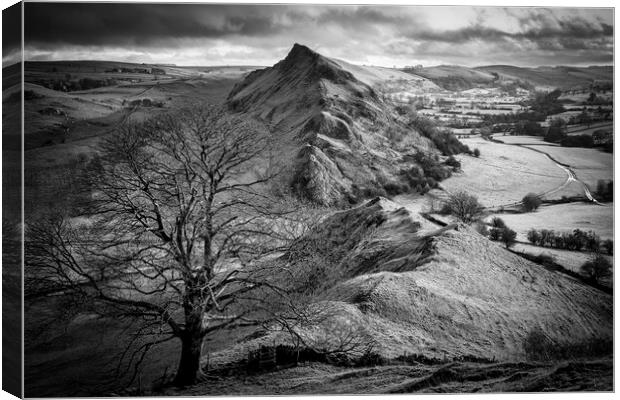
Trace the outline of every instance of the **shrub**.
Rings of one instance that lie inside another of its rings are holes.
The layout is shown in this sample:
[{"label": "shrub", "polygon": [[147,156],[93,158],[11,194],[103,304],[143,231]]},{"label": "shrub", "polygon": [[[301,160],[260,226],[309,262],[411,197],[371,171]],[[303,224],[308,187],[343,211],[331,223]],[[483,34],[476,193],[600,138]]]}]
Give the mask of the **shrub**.
[{"label": "shrub", "polygon": [[489,239],[493,241],[497,241],[500,240],[501,234],[501,228],[492,228],[489,232]]},{"label": "shrub", "polygon": [[583,264],[581,268],[582,273],[590,280],[596,283],[600,283],[601,280],[610,277],[612,273],[611,272],[612,265],[607,259],[606,257],[599,253],[596,253],[593,258],[593,259]]},{"label": "shrub", "polygon": [[505,244],[506,248],[510,248],[516,241],[516,237],[517,235],[515,231],[506,226],[501,227],[494,227],[490,230],[489,235],[489,239],[495,241],[500,241]]},{"label": "shrub", "polygon": [[467,151],[467,147],[458,140],[451,132],[440,130],[435,123],[435,122],[428,118],[413,112],[409,116],[408,126],[418,131],[421,135],[426,137],[431,140],[434,144],[443,154],[448,156],[455,154],[462,153]]},{"label": "shrub", "polygon": [[500,240],[505,244],[506,248],[510,248],[516,241],[516,239],[517,233],[513,230],[507,227],[505,227],[501,229],[501,233]]},{"label": "shrub", "polygon": [[450,195],[443,208],[444,212],[451,214],[461,221],[466,223],[470,223],[479,218],[483,210],[483,208],[476,197],[465,192],[457,192],[457,193]]},{"label": "shrub", "polygon": [[476,147],[473,151],[473,154],[477,159],[480,155],[480,150],[477,148]]},{"label": "shrub", "polygon": [[451,155],[452,156],[449,156],[445,162],[445,164],[452,167],[456,170],[459,170],[461,167],[461,162],[459,161]]},{"label": "shrub", "polygon": [[495,228],[502,228],[506,227],[506,225],[504,221],[499,217],[493,217],[491,221],[491,226]]},{"label": "shrub", "polygon": [[531,243],[535,245],[539,244],[540,240],[541,240],[541,236],[538,232],[538,231],[534,229],[530,229],[527,234],[527,238]]},{"label": "shrub", "polygon": [[585,243],[585,249],[589,251],[595,252],[599,252],[601,242],[600,241],[600,237],[593,232],[594,231],[590,231],[586,234]]},{"label": "shrub", "polygon": [[594,143],[593,139],[591,135],[576,135],[572,136],[568,136],[561,139],[560,142],[561,146],[568,147],[580,147],[589,148],[594,147]]},{"label": "shrub", "polygon": [[392,181],[391,181],[384,184],[383,187],[387,193],[387,194],[391,196],[396,195],[402,193],[406,193],[410,191],[410,186],[406,183],[400,183]]},{"label": "shrub", "polygon": [[541,200],[536,194],[532,193],[528,193],[527,195],[523,197],[522,202],[522,206],[525,212],[530,212],[535,210],[541,205],[542,201]]},{"label": "shrub", "polygon": [[409,187],[413,188],[420,193],[424,193],[429,190],[438,186],[438,182],[451,176],[451,170],[445,166],[440,164],[436,158],[422,152],[419,152],[415,154],[409,154],[405,156],[407,161],[412,161],[419,165],[413,166],[408,169],[403,169],[399,172],[406,180]]},{"label": "shrub", "polygon": [[544,130],[542,126],[538,123],[532,120],[517,120],[514,125],[514,135],[526,135],[541,136],[544,134]]},{"label": "shrub", "polygon": [[557,126],[550,126],[548,129],[546,134],[544,138],[545,141],[554,143],[556,142],[560,142],[564,143],[565,140],[571,140],[567,136],[565,131],[564,128]]}]

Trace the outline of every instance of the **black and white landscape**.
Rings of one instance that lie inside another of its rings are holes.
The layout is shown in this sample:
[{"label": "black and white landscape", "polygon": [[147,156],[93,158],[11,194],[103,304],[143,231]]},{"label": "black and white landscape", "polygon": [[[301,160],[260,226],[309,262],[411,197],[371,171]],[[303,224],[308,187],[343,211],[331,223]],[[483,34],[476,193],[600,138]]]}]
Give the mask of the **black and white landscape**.
[{"label": "black and white landscape", "polygon": [[[613,391],[613,9],[268,5],[25,3],[24,26],[24,222],[3,213],[4,238],[25,229],[25,395],[30,397],[171,395],[377,394],[430,392]],[[13,63],[18,52],[6,47],[3,56],[3,153],[21,151],[21,65]]]}]

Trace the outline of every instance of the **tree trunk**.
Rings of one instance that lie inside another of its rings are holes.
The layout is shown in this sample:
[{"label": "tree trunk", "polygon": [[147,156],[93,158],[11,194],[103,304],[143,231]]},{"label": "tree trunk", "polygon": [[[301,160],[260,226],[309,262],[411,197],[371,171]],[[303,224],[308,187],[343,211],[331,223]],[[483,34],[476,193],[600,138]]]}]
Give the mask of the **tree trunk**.
[{"label": "tree trunk", "polygon": [[186,386],[195,384],[201,373],[200,368],[201,349],[202,347],[203,337],[198,333],[186,332],[182,339],[182,345],[181,356],[178,369],[173,384],[176,386]]}]

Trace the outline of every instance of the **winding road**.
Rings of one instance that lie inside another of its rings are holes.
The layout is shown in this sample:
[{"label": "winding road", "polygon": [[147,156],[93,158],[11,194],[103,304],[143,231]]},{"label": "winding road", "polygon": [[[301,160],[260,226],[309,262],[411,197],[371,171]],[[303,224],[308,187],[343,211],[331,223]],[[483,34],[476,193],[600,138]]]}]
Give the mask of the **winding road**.
[{"label": "winding road", "polygon": [[[491,140],[495,143],[511,146],[516,146],[520,147],[543,154],[553,162],[556,166],[564,171],[567,175],[566,181],[557,187],[541,193],[536,194],[540,198],[559,191],[565,188],[573,182],[578,182],[581,186],[586,197],[591,202],[600,206],[609,206],[599,202],[592,194],[588,186],[584,182],[580,180],[572,169],[570,165],[562,163],[555,159],[549,154],[541,150],[533,148],[524,143],[507,143],[497,140]],[[490,207],[486,209],[492,210],[509,207],[518,206],[523,203],[519,201],[513,203]]]},{"label": "winding road", "polygon": [[545,155],[547,157],[561,169],[565,171],[567,175],[567,180],[560,186],[550,191],[546,192],[541,195],[547,195],[558,191],[564,188],[573,182],[577,182],[581,185],[585,195],[588,199],[590,201],[598,205],[607,206],[599,202],[594,198],[588,186],[584,182],[579,179],[575,173],[571,168],[571,166],[560,162],[555,159],[547,153],[541,150],[532,148],[526,145],[516,143],[518,144],[508,144],[510,145],[514,145],[538,152]]}]

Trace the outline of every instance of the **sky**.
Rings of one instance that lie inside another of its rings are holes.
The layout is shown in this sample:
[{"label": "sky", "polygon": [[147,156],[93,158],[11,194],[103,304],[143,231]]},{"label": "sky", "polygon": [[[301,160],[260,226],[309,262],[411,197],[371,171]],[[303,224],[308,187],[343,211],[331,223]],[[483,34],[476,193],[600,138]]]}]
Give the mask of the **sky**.
[{"label": "sky", "polygon": [[[503,64],[523,66],[556,65],[596,65],[613,63],[613,10],[608,8],[517,8],[450,6],[378,6],[276,5],[95,3],[25,3],[25,60],[106,60],[184,65],[243,65],[268,66],[284,58],[294,43],[303,44],[324,55],[359,64],[393,66],[454,64],[468,66]],[[9,64],[19,45],[19,41],[12,47],[6,44],[3,53],[3,65]]]}]

